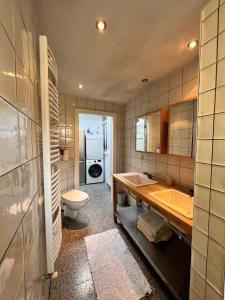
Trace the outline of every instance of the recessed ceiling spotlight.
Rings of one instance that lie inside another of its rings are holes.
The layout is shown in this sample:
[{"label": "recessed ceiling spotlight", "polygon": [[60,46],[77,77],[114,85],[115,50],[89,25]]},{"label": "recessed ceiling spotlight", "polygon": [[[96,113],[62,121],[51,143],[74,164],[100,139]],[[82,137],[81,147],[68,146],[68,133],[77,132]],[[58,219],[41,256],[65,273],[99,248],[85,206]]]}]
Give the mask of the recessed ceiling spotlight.
[{"label": "recessed ceiling spotlight", "polygon": [[148,79],[147,78],[143,78],[141,81],[144,83],[148,82]]},{"label": "recessed ceiling spotlight", "polygon": [[78,87],[79,89],[83,89],[83,85],[81,84],[79,84]]},{"label": "recessed ceiling spotlight", "polygon": [[107,26],[105,21],[101,19],[100,19],[96,21],[96,29],[100,32],[102,33],[106,28]]},{"label": "recessed ceiling spotlight", "polygon": [[189,43],[188,44],[188,48],[193,49],[197,46],[198,42],[198,40],[193,40]]}]

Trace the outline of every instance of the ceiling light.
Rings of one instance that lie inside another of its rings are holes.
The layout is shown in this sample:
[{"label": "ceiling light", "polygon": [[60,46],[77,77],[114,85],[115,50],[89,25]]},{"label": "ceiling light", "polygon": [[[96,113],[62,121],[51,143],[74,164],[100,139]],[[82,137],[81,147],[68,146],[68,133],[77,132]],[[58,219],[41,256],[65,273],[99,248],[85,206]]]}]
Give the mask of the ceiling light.
[{"label": "ceiling light", "polygon": [[83,89],[83,85],[81,84],[79,84],[78,87],[79,89]]},{"label": "ceiling light", "polygon": [[188,48],[193,49],[197,46],[198,42],[198,40],[193,40],[188,44]]},{"label": "ceiling light", "polygon": [[144,83],[145,83],[149,80],[147,78],[143,78],[142,81]]},{"label": "ceiling light", "polygon": [[106,28],[107,26],[105,21],[100,19],[101,20],[97,20],[96,25],[96,27],[99,32],[103,32]]}]

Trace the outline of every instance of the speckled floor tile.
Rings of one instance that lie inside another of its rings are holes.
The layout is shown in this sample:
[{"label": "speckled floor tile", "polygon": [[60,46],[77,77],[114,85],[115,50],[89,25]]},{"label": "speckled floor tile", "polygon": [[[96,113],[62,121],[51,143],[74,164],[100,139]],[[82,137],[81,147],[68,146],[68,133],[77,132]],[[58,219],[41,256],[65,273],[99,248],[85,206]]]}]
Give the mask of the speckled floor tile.
[{"label": "speckled floor tile", "polygon": [[163,300],[172,299],[168,291],[149,264],[148,263],[125,231],[121,226],[114,223],[112,217],[112,209],[111,192],[105,184],[97,184],[93,185],[86,185],[81,187],[81,190],[87,192],[91,199],[87,206],[82,210],[76,221],[72,221],[68,218],[63,218],[63,237],[61,249],[56,264],[56,269],[59,273],[58,278],[53,281],[51,285],[51,300],[96,300],[97,298],[89,266],[84,237],[90,235],[108,230],[117,227],[130,250],[146,277],[153,290],[152,295],[147,299],[156,300]]}]

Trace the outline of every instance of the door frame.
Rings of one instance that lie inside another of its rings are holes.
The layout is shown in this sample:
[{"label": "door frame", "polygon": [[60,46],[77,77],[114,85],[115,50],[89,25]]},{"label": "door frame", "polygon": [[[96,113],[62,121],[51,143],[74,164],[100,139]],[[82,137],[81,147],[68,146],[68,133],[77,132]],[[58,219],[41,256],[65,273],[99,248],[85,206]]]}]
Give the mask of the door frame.
[{"label": "door frame", "polygon": [[74,156],[74,184],[75,188],[79,188],[80,184],[79,175],[79,145],[79,114],[87,114],[104,116],[108,116],[112,117],[112,145],[111,164],[112,173],[116,173],[117,147],[117,129],[116,131],[117,125],[117,114],[113,112],[101,111],[79,108],[75,110],[75,120],[74,118],[75,126],[75,131],[74,135],[75,135]]}]

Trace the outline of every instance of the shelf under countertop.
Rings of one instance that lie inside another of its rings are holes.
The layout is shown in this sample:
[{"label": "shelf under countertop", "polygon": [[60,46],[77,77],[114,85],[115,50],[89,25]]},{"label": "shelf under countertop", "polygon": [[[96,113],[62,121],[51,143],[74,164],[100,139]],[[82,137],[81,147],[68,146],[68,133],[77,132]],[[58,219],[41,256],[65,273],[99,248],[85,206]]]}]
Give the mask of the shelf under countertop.
[{"label": "shelf under countertop", "polygon": [[169,289],[176,299],[185,300],[189,298],[190,265],[191,263],[191,248],[186,244],[182,241],[174,234],[170,240],[166,242],[154,243],[150,242],[144,235],[137,227],[137,223],[138,215],[142,210],[141,208],[133,207],[127,207],[125,208],[118,208],[117,215],[116,213],[118,219],[124,228],[140,249],[144,256],[159,275],[165,284]]}]

